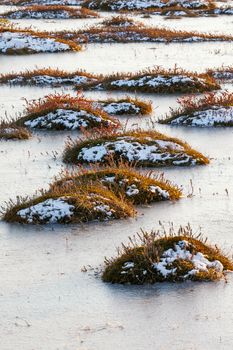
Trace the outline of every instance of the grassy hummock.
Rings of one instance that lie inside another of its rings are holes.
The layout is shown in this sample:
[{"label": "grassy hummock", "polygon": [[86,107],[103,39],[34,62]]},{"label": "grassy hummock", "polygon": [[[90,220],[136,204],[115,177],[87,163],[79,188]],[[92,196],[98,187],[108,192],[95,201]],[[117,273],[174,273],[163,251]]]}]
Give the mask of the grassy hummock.
[{"label": "grassy hummock", "polygon": [[22,54],[44,53],[48,52],[53,53],[53,52],[76,51],[80,51],[82,47],[71,40],[59,38],[51,35],[47,33],[43,32],[34,31],[30,29],[21,29],[14,26],[8,23],[0,22],[0,54],[14,55],[15,54],[21,55]]},{"label": "grassy hummock", "polygon": [[132,167],[126,164],[122,163],[118,167],[114,164],[109,166],[101,167],[96,166],[89,169],[81,168],[78,170],[70,172],[66,171],[61,173],[50,186],[50,187],[53,192],[53,188],[59,188],[66,192],[66,187],[70,188],[73,186],[78,189],[84,184],[100,182],[106,187],[114,192],[118,196],[125,198],[134,204],[147,204],[153,202],[168,200],[178,200],[182,195],[181,189],[164,178],[163,174],[158,175],[151,172],[144,174],[137,171]]},{"label": "grassy hummock", "polygon": [[193,96],[187,96],[179,99],[178,101],[181,105],[180,109],[175,110],[171,109],[171,113],[166,118],[159,121],[160,123],[165,124],[188,126],[212,127],[217,126],[233,126],[233,93],[225,92],[219,93],[210,93],[206,94],[200,98]]},{"label": "grassy hummock", "polygon": [[110,259],[105,259],[105,269],[102,276],[104,282],[117,283],[126,284],[124,283],[137,284],[164,282],[182,282],[187,280],[200,281],[215,281],[221,279],[227,271],[233,271],[233,264],[232,260],[222,253],[218,247],[209,245],[206,239],[204,240],[202,236],[193,234],[190,226],[179,229],[176,234],[172,229],[169,233],[161,235],[159,231],[142,232],[131,239],[128,245],[122,244],[121,249],[118,249],[118,256]]},{"label": "grassy hummock", "polygon": [[17,73],[4,74],[0,75],[0,83],[8,83],[14,85],[37,85],[44,86],[48,85],[52,86],[71,85],[75,85],[78,90],[82,89],[84,90],[97,89],[131,91],[154,93],[193,93],[209,91],[220,89],[220,86],[212,76],[206,73],[198,74],[194,72],[190,72],[176,67],[168,70],[158,66],[156,67],[134,73],[119,73],[108,75],[97,75],[85,72],[86,71],[78,71],[71,73],[56,69],[47,68]]},{"label": "grassy hummock", "polygon": [[186,42],[190,43],[208,41],[233,41],[233,36],[229,35],[210,33],[201,33],[194,31],[185,31],[165,28],[157,27],[152,27],[146,26],[142,23],[126,17],[114,17],[109,20],[105,20],[101,23],[92,27],[89,27],[75,31],[61,31],[56,34],[63,39],[70,39],[80,44],[83,43],[109,43],[120,42],[124,43],[131,42],[156,42],[161,43],[182,42]]},{"label": "grassy hummock", "polygon": [[97,13],[91,10],[83,8],[74,8],[69,6],[59,5],[33,5],[25,7],[15,10],[11,10],[0,14],[0,18],[17,19],[70,19],[85,18],[89,18],[100,17]]},{"label": "grassy hummock", "polygon": [[79,7],[82,1],[83,0],[1,0],[1,4],[3,5],[20,6],[29,6],[36,5],[38,6],[45,5],[49,6],[54,5],[52,6],[59,5],[70,5],[75,6],[78,5]]},{"label": "grassy hummock", "polygon": [[99,106],[106,112],[111,115],[144,115],[150,114],[152,111],[152,102],[150,101],[144,101],[140,99],[136,98],[126,97],[127,98],[123,98],[117,99],[109,98],[106,100],[100,100],[96,101],[97,106]]},{"label": "grassy hummock", "polygon": [[74,85],[86,84],[95,81],[103,76],[96,76],[90,73],[88,73],[82,70],[76,71],[72,73],[57,69],[49,68],[43,68],[41,69],[36,69],[31,71],[27,71],[16,73],[0,74],[0,83],[4,84],[19,85],[28,85],[51,86]]},{"label": "grassy hummock", "polygon": [[41,196],[30,199],[17,198],[17,204],[10,201],[4,211],[3,220],[10,222],[16,222],[26,224],[58,224],[81,223],[95,221],[102,221],[125,218],[135,215],[135,211],[132,205],[124,200],[115,196],[113,192],[97,184],[84,186],[76,191],[73,186],[70,190],[67,186],[66,192],[54,188],[53,191],[42,193]]},{"label": "grassy hummock", "polygon": [[31,102],[27,102],[26,111],[25,115],[17,120],[16,124],[20,126],[25,126],[31,128],[51,130],[76,130],[94,128],[119,128],[119,122],[116,118],[111,117],[103,110],[99,106],[95,106],[92,102],[80,96],[72,97],[71,95],[55,94],[51,94],[42,99],[34,100]]},{"label": "grassy hummock", "polygon": [[155,68],[133,73],[121,73],[100,77],[95,81],[90,81],[86,83],[78,85],[77,88],[90,89],[99,89],[114,90],[146,92],[151,93],[176,93],[180,92],[189,93],[202,92],[215,90],[221,88],[214,79],[214,78],[207,74],[199,74],[183,70],[178,68],[166,70],[160,67],[155,67]]},{"label": "grassy hummock", "polygon": [[30,138],[31,136],[31,135],[30,131],[26,128],[17,126],[15,123],[3,122],[1,122],[0,125],[0,140],[25,140]]},{"label": "grassy hummock", "polygon": [[209,69],[207,72],[208,74],[213,76],[216,79],[222,81],[222,80],[227,82],[228,81],[232,81],[233,79],[233,66],[221,66],[223,67],[213,69]]},{"label": "grassy hummock", "polygon": [[194,10],[215,8],[215,3],[212,1],[206,1],[202,0],[198,1],[194,1],[166,0],[155,1],[151,0],[143,1],[116,0],[85,0],[82,6],[93,9],[107,11],[123,11],[121,10],[128,11],[143,11],[147,10],[156,12],[162,9],[170,8],[175,7],[179,8],[180,10],[185,9],[192,9]]},{"label": "grassy hummock", "polygon": [[118,131],[95,133],[90,134],[85,140],[81,138],[75,141],[68,141],[63,154],[63,159],[65,163],[80,164],[89,164],[93,163],[108,164],[112,161],[118,163],[122,161],[140,166],[149,166],[153,167],[166,166],[186,166],[209,163],[208,158],[193,149],[186,143],[178,139],[166,136],[156,131],[148,131],[139,129],[132,131]]}]

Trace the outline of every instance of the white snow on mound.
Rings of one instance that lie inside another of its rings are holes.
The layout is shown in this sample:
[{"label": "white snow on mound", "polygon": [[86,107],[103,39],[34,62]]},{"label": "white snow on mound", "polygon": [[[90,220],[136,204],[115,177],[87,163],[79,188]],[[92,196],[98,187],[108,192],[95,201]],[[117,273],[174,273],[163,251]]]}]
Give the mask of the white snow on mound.
[{"label": "white snow on mound", "polygon": [[64,10],[58,10],[38,11],[33,11],[25,9],[23,9],[4,15],[0,15],[0,19],[2,17],[6,17],[10,19],[62,19],[83,18],[81,17],[88,18],[95,17],[95,16],[88,14],[82,14],[81,10],[76,10],[72,13],[68,11]]},{"label": "white snow on mound", "polygon": [[129,102],[114,102],[110,103],[105,103],[101,104],[100,102],[100,105],[104,111],[111,115],[125,114],[129,114],[133,113],[137,114],[140,113],[140,108],[138,107],[133,103]]},{"label": "white snow on mound", "polygon": [[15,12],[8,15],[7,14],[7,18],[12,19],[69,19],[70,17],[70,15],[68,11],[63,11],[65,10],[59,11],[41,11],[43,12],[31,11],[22,10],[20,11],[15,11]]},{"label": "white snow on mound", "polygon": [[229,80],[233,80],[233,70],[232,72],[228,71],[230,72],[226,71],[214,71],[216,72],[212,73],[213,77],[217,79]]},{"label": "white snow on mound", "polygon": [[186,274],[183,278],[185,279],[202,271],[206,272],[210,269],[215,269],[219,273],[223,273],[223,266],[220,261],[216,260],[211,262],[200,252],[195,253],[197,254],[192,254],[189,249],[190,248],[190,243],[184,240],[178,242],[173,249],[171,248],[165,251],[164,252],[159,262],[153,263],[152,267],[156,270],[165,278],[171,275],[175,275],[177,269],[175,268],[170,269],[169,266],[170,264],[174,263],[175,260],[180,259],[190,261],[193,265],[193,269]]},{"label": "white snow on mound", "polygon": [[154,77],[149,75],[141,78],[135,79],[123,79],[112,81],[111,84],[112,86],[121,87],[143,87],[141,86],[156,87],[167,86],[169,87],[177,84],[181,85],[194,84],[197,82],[205,84],[204,80],[200,78],[194,78],[181,75],[171,76],[165,76],[159,75]]},{"label": "white snow on mound", "polygon": [[52,38],[42,38],[38,37],[25,33],[4,32],[0,34],[0,53],[7,53],[8,50],[15,50],[15,51],[24,49],[33,52],[51,52],[66,51],[70,50],[69,45],[59,42]]},{"label": "white snow on mound", "polygon": [[93,114],[89,113],[84,110],[76,111],[67,109],[58,109],[55,111],[49,113],[44,116],[41,116],[31,120],[26,121],[24,125],[32,128],[53,129],[64,129],[73,130],[90,127],[94,123],[95,125],[102,124],[106,125],[113,124],[113,122],[105,120],[100,117]]},{"label": "white snow on mound", "polygon": [[171,121],[172,126],[173,125],[178,125],[199,126],[204,127],[219,126],[227,124],[233,126],[233,107],[223,107],[213,106],[212,108],[205,110],[201,111],[197,111],[193,113],[189,116],[190,115],[183,115]]},{"label": "white snow on mound", "polygon": [[149,145],[140,143],[133,137],[120,137],[115,141],[108,141],[98,145],[87,147],[82,148],[79,152],[77,159],[81,161],[90,162],[101,162],[105,160],[107,156],[111,156],[111,154],[117,154],[122,157],[128,161],[139,161],[154,163],[166,163],[166,161],[171,162],[175,165],[195,164],[196,160],[191,157],[184,152],[184,147],[174,142],[161,140],[153,140],[153,144]]},{"label": "white snow on mound", "polygon": [[57,199],[48,199],[43,202],[39,203],[28,208],[19,210],[17,213],[17,215],[26,220],[27,223],[34,223],[35,221],[41,223],[58,223],[64,220],[70,219],[73,213],[75,207],[66,202],[62,197]]},{"label": "white snow on mound", "polygon": [[77,84],[75,85],[83,84],[87,84],[85,83],[96,81],[96,79],[88,78],[85,76],[79,76],[77,75],[73,77],[56,77],[48,75],[35,75],[37,76],[27,77],[19,76],[15,78],[9,79],[7,82],[10,84],[18,84],[47,85],[51,85],[53,86],[65,84],[70,85]]},{"label": "white snow on mound", "polygon": [[153,193],[155,193],[159,195],[160,196],[165,199],[169,199],[170,197],[169,192],[160,188],[159,186],[155,186],[151,185],[150,187],[149,185],[149,190]]},{"label": "white snow on mound", "polygon": [[[137,9],[145,9],[153,7],[163,8],[166,7],[170,7],[178,4],[186,8],[192,8],[196,9],[200,8],[204,3],[206,6],[207,2],[206,1],[196,0],[190,0],[192,1],[184,0],[172,0],[168,1],[154,0],[117,0],[115,1],[110,1],[108,5],[111,10],[119,10],[126,9],[130,10]],[[89,3],[89,8],[91,8],[95,7],[96,3],[96,1],[94,1]],[[105,0],[100,3],[104,4],[108,2],[107,1]]]}]

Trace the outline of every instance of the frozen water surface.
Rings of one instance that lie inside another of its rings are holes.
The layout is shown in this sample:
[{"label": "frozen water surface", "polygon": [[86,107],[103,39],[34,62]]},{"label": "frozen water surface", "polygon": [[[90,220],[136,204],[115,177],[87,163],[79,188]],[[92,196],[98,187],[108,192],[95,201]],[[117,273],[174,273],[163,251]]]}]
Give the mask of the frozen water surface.
[{"label": "frozen water surface", "polygon": [[[158,130],[188,141],[192,146],[211,157],[211,165],[188,168],[163,168],[165,176],[183,187],[186,196],[191,193],[191,179],[194,187],[193,196],[174,203],[165,202],[138,209],[138,218],[108,223],[77,226],[56,226],[38,227],[11,225],[0,222],[0,299],[1,309],[0,322],[1,350],[116,350],[120,349],[135,350],[233,350],[233,323],[233,277],[229,275],[228,282],[204,283],[163,284],[151,286],[121,286],[105,284],[91,272],[80,272],[83,265],[99,266],[105,257],[115,255],[115,248],[142,227],[146,229],[157,228],[159,220],[166,224],[172,220],[176,226],[190,222],[196,230],[201,225],[203,233],[213,242],[219,244],[228,251],[233,248],[233,157],[233,128],[205,129],[156,125]],[[207,68],[233,63],[232,43],[205,43],[201,44],[138,44],[90,45],[84,52],[64,54],[0,57],[0,73],[47,66],[63,68],[71,71],[80,68],[93,72],[134,71],[158,64],[172,68],[175,63],[188,69],[202,71]],[[33,194],[39,188],[46,188],[51,178],[62,169],[61,154],[67,136],[75,137],[79,133],[59,132],[39,132],[29,141],[0,142],[0,204],[17,195]],[[0,86],[0,116],[5,119],[5,111],[12,116],[23,111],[24,98],[29,99],[38,98],[55,91],[75,92],[68,87],[63,89]],[[231,16],[218,18],[198,19],[183,19],[179,21],[163,21],[159,16],[148,21],[188,29],[209,30],[211,26],[216,30],[231,33],[233,26]],[[153,122],[169,111],[169,107],[175,107],[177,96],[139,94],[138,97],[151,99],[155,107],[151,118]],[[85,96],[97,98],[125,96],[121,93],[89,92]],[[129,123],[151,127],[148,117],[138,118],[131,117]],[[232,91],[232,84],[222,86]],[[45,22],[44,29],[50,28],[50,24]]]}]

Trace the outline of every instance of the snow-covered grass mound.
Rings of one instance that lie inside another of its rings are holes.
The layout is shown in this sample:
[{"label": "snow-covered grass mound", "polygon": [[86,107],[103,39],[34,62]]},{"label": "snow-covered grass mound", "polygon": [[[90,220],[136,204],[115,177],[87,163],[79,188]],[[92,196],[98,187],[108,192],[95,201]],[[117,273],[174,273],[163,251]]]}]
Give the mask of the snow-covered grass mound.
[{"label": "snow-covered grass mound", "polygon": [[188,126],[212,127],[217,126],[233,126],[233,93],[223,92],[221,93],[212,93],[206,94],[202,97],[198,98],[194,96],[190,96],[184,97],[178,100],[182,107],[176,110],[171,110],[171,113],[164,119],[159,122],[165,124]]},{"label": "snow-covered grass mound", "polygon": [[70,73],[62,70],[50,68],[45,68],[43,69],[39,69],[17,73],[1,74],[0,77],[0,83],[15,85],[29,85],[50,86],[73,85],[79,85],[91,83],[97,80],[99,77],[81,70]]},{"label": "snow-covered grass mound", "polygon": [[48,86],[75,85],[78,90],[101,89],[112,90],[133,91],[155,93],[192,93],[210,91],[220,89],[220,85],[216,81],[212,75],[207,73],[199,74],[176,68],[167,70],[159,66],[149,69],[133,73],[120,73],[108,75],[101,75],[93,74],[83,71],[78,71],[71,73],[56,69],[47,68],[17,73],[0,74],[0,83],[6,83],[14,85],[33,85]]},{"label": "snow-covered grass mound", "polygon": [[152,10],[154,11],[162,9],[176,6],[180,8],[189,9],[207,9],[211,8],[215,6],[213,1],[199,0],[193,0],[189,1],[185,0],[140,0],[136,1],[128,0],[86,0],[83,4],[83,6],[93,9],[100,9],[106,11],[117,11],[128,10],[133,11]]},{"label": "snow-covered grass mound", "polygon": [[39,5],[37,6],[44,5],[70,5],[74,6],[78,5],[78,6],[84,1],[82,0],[1,0],[1,4],[3,5],[20,6],[24,6]]},{"label": "snow-covered grass mound", "polygon": [[118,128],[119,124],[118,120],[111,117],[103,110],[99,106],[95,106],[92,102],[81,97],[73,97],[70,95],[56,94],[52,94],[45,97],[44,99],[36,100],[27,103],[26,111],[25,115],[16,121],[17,125],[38,129],[55,130],[76,130],[94,128]]},{"label": "snow-covered grass mound", "polygon": [[159,232],[142,232],[137,236],[132,238],[128,245],[122,244],[122,248],[118,250],[118,257],[105,260],[105,269],[102,276],[103,281],[114,283],[124,283],[137,284],[163,282],[180,282],[188,280],[199,281],[212,281],[221,279],[228,270],[233,271],[233,262],[226,256],[216,246],[211,246],[203,239],[199,236],[195,237],[192,233],[190,226],[179,229],[177,234],[173,232],[161,236]]},{"label": "snow-covered grass mound", "polygon": [[125,26],[123,20],[121,21],[121,25],[116,25],[114,20],[112,25],[110,20],[108,25],[105,21],[101,24],[74,31],[62,31],[58,33],[61,38],[73,40],[78,43],[106,43],[121,42],[125,43],[130,42],[156,42],[160,43],[183,42],[189,42],[218,41],[233,41],[233,36],[213,33],[201,33],[194,31],[185,31],[165,28],[157,27],[148,27],[139,22],[129,21],[126,16],[125,21]]},{"label": "snow-covered grass mound", "polygon": [[83,8],[75,8],[68,6],[59,5],[55,6],[51,5],[50,6],[42,5],[37,6],[30,6],[17,9],[18,10],[13,10],[5,12],[0,15],[0,18],[17,19],[68,19],[87,18],[91,18],[98,17],[97,13],[91,10]]},{"label": "snow-covered grass mound", "polygon": [[211,75],[216,79],[222,81],[227,81],[225,82],[232,81],[233,81],[233,66],[221,66],[223,67],[213,69],[209,69],[207,73]]},{"label": "snow-covered grass mound", "polygon": [[49,52],[51,53],[56,52],[73,51],[77,51],[81,50],[81,47],[72,41],[55,37],[45,33],[33,31],[29,29],[25,30],[19,29],[7,24],[0,23],[0,54],[7,54],[11,55],[14,54],[23,54],[44,53]]},{"label": "snow-covered grass mound", "polygon": [[67,189],[67,192],[57,190],[49,193],[45,193],[38,197],[30,200],[26,199],[18,199],[18,202],[14,205],[11,200],[6,208],[3,219],[8,222],[15,222],[29,224],[54,224],[58,223],[62,224],[87,222],[94,221],[104,221],[114,219],[127,218],[125,217],[134,216],[135,212],[132,206],[128,203],[114,195],[112,191],[98,185],[84,186],[77,191],[72,188],[72,192]]},{"label": "snow-covered grass mound", "polygon": [[137,98],[136,98],[126,97],[128,98],[114,99],[110,98],[106,100],[98,101],[96,101],[96,105],[99,106],[107,113],[111,115],[143,115],[150,114],[152,111],[152,103],[149,101],[144,101]]},{"label": "snow-covered grass mound", "polygon": [[179,69],[171,69],[167,70],[160,67],[157,67],[143,71],[134,73],[121,73],[105,76],[96,77],[96,80],[90,81],[86,83],[81,83],[77,85],[77,88],[87,90],[91,89],[110,90],[133,91],[153,93],[180,93],[178,92],[189,93],[202,92],[215,90],[220,88],[220,87],[213,77],[207,74],[198,74]]},{"label": "snow-covered grass mound", "polygon": [[206,164],[210,161],[204,155],[194,150],[186,143],[178,139],[167,136],[155,131],[147,131],[139,129],[138,130],[125,132],[123,131],[108,133],[96,133],[91,135],[87,138],[68,142],[64,151],[63,160],[68,163],[77,164],[87,164],[96,163],[107,164],[112,161],[118,163],[122,161],[140,166],[149,166],[153,167],[164,166],[187,166],[201,164]]},{"label": "snow-covered grass mound", "polygon": [[54,188],[60,188],[65,191],[68,185],[69,189],[72,185],[76,188],[82,187],[83,183],[90,183],[101,182],[106,187],[110,189],[118,196],[127,198],[131,202],[135,204],[143,204],[160,201],[169,200],[178,200],[182,194],[181,190],[175,185],[165,179],[163,175],[159,175],[151,173],[145,174],[140,173],[133,168],[123,163],[118,167],[114,165],[103,167],[93,167],[89,170],[82,168],[77,171],[68,172],[66,171],[61,173],[50,186],[51,190]]}]

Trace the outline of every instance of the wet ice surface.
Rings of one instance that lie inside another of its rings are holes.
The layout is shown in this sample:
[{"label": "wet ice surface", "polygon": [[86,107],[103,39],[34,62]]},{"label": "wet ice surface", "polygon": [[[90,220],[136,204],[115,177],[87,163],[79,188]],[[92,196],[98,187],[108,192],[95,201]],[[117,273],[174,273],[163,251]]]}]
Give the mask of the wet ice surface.
[{"label": "wet ice surface", "polygon": [[[97,266],[103,262],[104,256],[112,256],[121,241],[127,242],[128,236],[134,234],[141,227],[145,229],[157,228],[159,220],[165,223],[172,220],[176,226],[190,222],[196,230],[200,225],[204,234],[227,250],[233,247],[232,217],[233,207],[232,173],[233,169],[233,132],[232,128],[204,129],[158,125],[157,129],[172,136],[176,136],[188,141],[193,147],[212,158],[210,165],[190,168],[163,168],[166,177],[183,186],[185,195],[191,193],[190,178],[194,188],[194,196],[174,203],[163,202],[152,205],[148,208],[138,208],[138,218],[115,222],[77,226],[29,227],[0,223],[1,267],[0,300],[1,304],[0,329],[2,350],[33,350],[105,350],[114,349],[141,350],[146,348],[150,350],[232,350],[233,292],[233,277],[229,276],[227,285],[224,281],[216,283],[203,283],[165,284],[150,286],[119,286],[104,284],[90,272],[83,273],[79,270],[85,265]],[[74,54],[40,55],[24,57],[0,57],[0,72],[18,71],[38,67],[50,66],[73,70],[81,68],[94,72],[133,71],[157,64],[172,68],[176,63],[185,68],[201,71],[206,68],[232,63],[232,44],[226,43],[199,44],[171,44],[91,45],[86,51]],[[17,195],[33,194],[37,188],[47,187],[50,180],[62,167],[61,154],[67,135],[75,137],[78,132],[39,132],[29,141],[0,142],[0,204]],[[37,98],[62,89],[0,86],[0,116],[5,119],[5,109],[10,116],[23,110],[23,97],[29,99]],[[137,94],[138,98],[153,99],[154,109],[152,121],[169,111],[169,107],[176,107],[176,96]],[[89,92],[84,96],[96,98],[123,97],[123,93]],[[148,127],[149,117],[130,118],[129,124],[138,124]],[[199,28],[199,24],[193,18],[191,22]],[[214,28],[216,22],[214,17],[211,22]],[[223,86],[232,90],[232,84]],[[64,91],[71,92],[68,86]],[[124,122],[127,118],[120,117]]]}]

